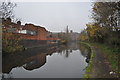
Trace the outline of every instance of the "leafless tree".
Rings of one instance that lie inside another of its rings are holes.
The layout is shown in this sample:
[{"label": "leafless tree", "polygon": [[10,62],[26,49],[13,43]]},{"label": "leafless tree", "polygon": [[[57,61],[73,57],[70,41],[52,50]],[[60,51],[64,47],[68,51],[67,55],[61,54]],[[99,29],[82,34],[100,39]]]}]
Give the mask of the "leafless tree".
[{"label": "leafless tree", "polygon": [[0,18],[3,19],[11,18],[11,20],[14,16],[14,15],[13,11],[14,7],[18,6],[14,3],[10,2],[2,2],[0,5]]}]

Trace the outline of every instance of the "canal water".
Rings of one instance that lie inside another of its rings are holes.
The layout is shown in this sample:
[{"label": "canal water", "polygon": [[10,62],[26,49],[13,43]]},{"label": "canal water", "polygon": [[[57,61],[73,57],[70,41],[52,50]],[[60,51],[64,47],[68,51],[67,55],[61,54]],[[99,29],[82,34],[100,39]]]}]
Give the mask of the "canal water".
[{"label": "canal water", "polygon": [[86,46],[82,45],[78,45],[75,43],[71,43],[68,45],[63,45],[47,47],[46,49],[37,48],[33,48],[25,50],[25,51],[14,54],[6,55],[3,56],[3,72],[2,77],[5,78],[83,78],[84,74],[85,74],[85,70],[88,64],[90,56],[89,50]]}]

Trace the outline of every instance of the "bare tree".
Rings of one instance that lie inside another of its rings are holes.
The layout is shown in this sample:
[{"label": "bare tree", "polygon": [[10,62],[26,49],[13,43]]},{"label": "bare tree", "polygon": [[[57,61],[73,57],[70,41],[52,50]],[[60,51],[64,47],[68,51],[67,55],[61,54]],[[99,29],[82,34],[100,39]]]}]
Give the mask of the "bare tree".
[{"label": "bare tree", "polygon": [[2,19],[13,18],[14,16],[14,15],[13,11],[14,7],[18,6],[14,3],[10,2],[2,2],[0,6],[0,18]]}]

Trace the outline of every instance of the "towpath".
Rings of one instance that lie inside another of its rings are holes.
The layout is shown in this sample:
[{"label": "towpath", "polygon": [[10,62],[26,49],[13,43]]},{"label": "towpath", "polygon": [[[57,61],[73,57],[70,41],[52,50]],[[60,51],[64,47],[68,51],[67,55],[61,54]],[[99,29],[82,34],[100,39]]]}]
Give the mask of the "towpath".
[{"label": "towpath", "polygon": [[102,52],[101,53],[100,49],[96,48],[98,47],[92,46],[92,48],[94,52],[94,56],[92,66],[91,72],[89,73],[89,77],[92,78],[115,78],[115,75],[114,74],[110,74],[112,70],[110,67],[109,63],[106,59]]}]

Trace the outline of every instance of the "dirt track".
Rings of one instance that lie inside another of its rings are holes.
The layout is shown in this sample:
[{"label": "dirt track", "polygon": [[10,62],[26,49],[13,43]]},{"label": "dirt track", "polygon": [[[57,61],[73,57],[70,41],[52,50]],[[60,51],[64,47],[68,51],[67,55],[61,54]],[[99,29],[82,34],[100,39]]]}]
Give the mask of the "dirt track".
[{"label": "dirt track", "polygon": [[94,52],[94,56],[93,60],[92,69],[90,73],[89,72],[89,77],[92,78],[116,78],[114,77],[115,75],[114,74],[110,74],[111,70],[112,71],[109,65],[109,63],[105,58],[103,55],[103,53],[101,53],[101,51],[97,48],[92,46],[92,48]]}]

